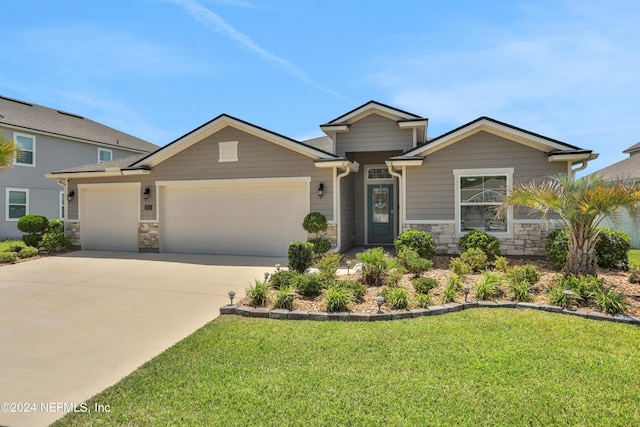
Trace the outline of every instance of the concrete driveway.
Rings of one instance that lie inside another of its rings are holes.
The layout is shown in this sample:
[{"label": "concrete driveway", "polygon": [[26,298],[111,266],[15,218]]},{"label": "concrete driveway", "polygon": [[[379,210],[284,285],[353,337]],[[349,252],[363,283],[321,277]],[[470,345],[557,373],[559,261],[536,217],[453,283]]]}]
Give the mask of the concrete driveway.
[{"label": "concrete driveway", "polygon": [[218,316],[220,307],[228,302],[227,291],[234,290],[242,297],[246,287],[266,271],[273,272],[275,263],[286,265],[286,259],[274,258],[173,254],[148,254],[90,251],[80,251],[12,265],[0,267],[0,405],[0,425],[19,426],[44,426],[63,416],[71,404],[79,404],[123,378],[144,363]]}]

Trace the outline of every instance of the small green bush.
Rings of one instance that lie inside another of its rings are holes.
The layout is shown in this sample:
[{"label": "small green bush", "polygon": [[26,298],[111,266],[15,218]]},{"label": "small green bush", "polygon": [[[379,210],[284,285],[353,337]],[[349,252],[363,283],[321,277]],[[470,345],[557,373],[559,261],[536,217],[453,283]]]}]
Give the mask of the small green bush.
[{"label": "small green bush", "polygon": [[324,254],[327,252],[331,249],[331,242],[328,240],[324,238],[320,237],[312,239],[308,240],[313,246],[313,252],[318,255]]},{"label": "small green bush", "polygon": [[405,289],[401,287],[393,287],[389,288],[385,295],[385,299],[386,299],[391,309],[394,310],[407,309],[409,304],[409,300],[408,295]]},{"label": "small green bush", "polygon": [[327,221],[326,216],[321,213],[317,212],[311,212],[305,216],[302,226],[304,230],[310,233],[318,234],[327,230],[328,225]]},{"label": "small green bush", "polygon": [[604,227],[598,228],[599,233],[597,242],[595,248],[598,266],[606,268],[612,268],[623,262],[627,259],[627,254],[631,245],[631,240],[629,235],[623,231],[619,231]]},{"label": "small green bush", "polygon": [[420,308],[427,308],[432,305],[433,305],[433,295],[431,291],[427,292],[429,293],[423,294],[417,294],[417,306]]},{"label": "small green bush", "polygon": [[532,300],[534,295],[531,287],[530,283],[525,280],[518,281],[509,281],[508,285],[510,293],[515,301],[522,302],[527,302]]},{"label": "small green bush", "polygon": [[463,282],[460,276],[449,276],[447,280],[447,286],[452,287],[453,287],[459,292],[463,290]]},{"label": "small green bush", "polygon": [[17,256],[12,252],[0,252],[0,263],[15,263],[17,260]]},{"label": "small green bush", "polygon": [[262,281],[256,279],[254,285],[252,285],[246,289],[246,294],[250,301],[250,305],[258,307],[262,307],[266,306],[268,302],[268,298],[269,284]]},{"label": "small green bush", "polygon": [[565,229],[553,229],[547,236],[545,242],[545,248],[548,260],[552,261],[555,269],[559,270],[563,269],[566,264],[566,262],[568,251],[568,235]]},{"label": "small green bush", "polygon": [[23,259],[25,258],[29,258],[35,256],[39,254],[39,250],[38,249],[33,247],[27,246],[28,247],[23,247],[21,251],[19,252],[18,253],[18,257]]},{"label": "small green bush", "polygon": [[325,254],[317,261],[317,266],[323,276],[329,278],[334,278],[340,263],[341,258],[340,254]]},{"label": "small green bush", "polygon": [[18,243],[10,245],[8,251],[9,252],[14,252],[19,253],[26,247],[27,247],[23,242]]},{"label": "small green bush", "polygon": [[576,294],[566,294],[564,289],[560,287],[556,286],[549,287],[549,300],[550,304],[564,308],[568,308],[575,302],[576,298]]},{"label": "small green bush", "polygon": [[496,270],[500,272],[506,273],[509,267],[509,264],[507,258],[502,256],[498,256],[492,263],[495,269]]},{"label": "small green bush", "polygon": [[628,281],[631,283],[640,283],[640,267],[635,266],[631,266],[629,270]]},{"label": "small green bush", "polygon": [[403,248],[408,248],[414,250],[421,258],[425,258],[431,260],[435,257],[436,251],[436,245],[435,240],[432,235],[424,231],[418,230],[407,230],[398,236],[398,237],[394,242],[395,249],[398,254],[402,251]]},{"label": "small green bush", "polygon": [[506,273],[506,278],[510,283],[514,283],[525,282],[530,285],[533,285],[538,282],[540,276],[537,267],[533,265],[526,265],[522,266],[515,266],[508,269]]},{"label": "small green bush", "polygon": [[444,304],[457,301],[456,300],[458,295],[458,291],[455,286],[446,286],[441,296],[441,300],[443,304]]},{"label": "small green bush", "polygon": [[500,275],[492,272],[485,272],[480,278],[476,286],[476,294],[478,299],[483,300],[493,299],[499,297],[501,293],[501,279]]},{"label": "small green bush", "polygon": [[431,268],[433,264],[431,260],[424,258],[419,256],[418,252],[408,247],[403,247],[398,254],[398,259],[401,265],[403,265],[410,273],[418,275],[427,270]]},{"label": "small green bush", "polygon": [[559,276],[556,280],[555,288],[556,287],[562,290],[572,290],[575,294],[575,301],[581,305],[586,306],[592,301],[596,294],[602,291],[604,287],[604,279],[599,279],[591,275],[570,275],[566,276]]},{"label": "small green bush", "polygon": [[362,264],[362,275],[364,283],[370,286],[383,286],[389,283],[389,276],[392,271],[397,268],[397,260],[385,254],[382,247],[377,247],[366,250],[356,256]]},{"label": "small green bush", "polygon": [[26,233],[32,234],[36,233],[40,234],[45,232],[48,228],[49,222],[47,218],[41,215],[30,214],[22,217],[17,221],[17,227],[21,232]]},{"label": "small green bush", "polygon": [[627,304],[625,295],[611,289],[603,289],[603,290],[596,292],[593,299],[595,305],[604,313],[612,315],[615,315],[623,311]]},{"label": "small green bush", "polygon": [[488,265],[488,258],[486,254],[479,248],[469,248],[460,255],[460,259],[471,268],[471,270],[475,272],[485,270]]},{"label": "small green bush", "polygon": [[353,296],[349,289],[343,286],[330,286],[327,290],[324,296],[324,301],[327,312],[340,312],[347,311],[352,301]]},{"label": "small green bush", "polygon": [[308,242],[291,242],[288,248],[288,260],[289,268],[298,272],[298,273],[302,273],[313,264],[313,245]]},{"label": "small green bush", "polygon": [[42,235],[40,234],[23,234],[22,238],[24,242],[27,246],[38,247],[40,247],[40,243],[42,240]]},{"label": "small green bush", "polygon": [[289,285],[290,286],[285,286],[280,288],[276,294],[274,306],[279,309],[291,309],[293,306],[293,302],[295,299],[295,295],[289,295],[296,292],[293,286]]},{"label": "small green bush", "polygon": [[40,246],[48,252],[52,253],[57,251],[62,250],[70,245],[71,243],[70,239],[63,233],[65,232],[58,229],[54,229],[53,231],[49,231],[43,234],[40,242]]},{"label": "small green bush", "polygon": [[279,289],[293,285],[296,278],[301,274],[294,270],[281,270],[277,271],[270,276],[269,281],[270,285],[275,289]]},{"label": "small green bush", "polygon": [[450,261],[450,268],[455,274],[459,276],[463,276],[472,272],[472,270],[470,266],[463,261],[460,257],[455,257],[457,258],[452,258]]},{"label": "small green bush", "polygon": [[347,281],[336,281],[334,286],[341,286],[347,289],[351,292],[354,302],[361,302],[366,294],[367,290],[367,287],[361,283],[354,281],[349,280]]},{"label": "small green bush", "polygon": [[295,280],[294,285],[298,292],[302,295],[312,297],[318,296],[323,288],[325,287],[325,279],[319,274],[304,274],[299,276]]},{"label": "small green bush", "polygon": [[53,219],[49,221],[47,229],[48,232],[53,232],[55,231],[64,232],[64,221],[60,219]]},{"label": "small green bush", "polygon": [[433,278],[417,278],[412,281],[415,291],[420,294],[427,294],[433,289],[438,286],[437,280]]},{"label": "small green bush", "polygon": [[476,230],[472,230],[460,238],[458,245],[461,252],[465,252],[470,249],[475,248],[480,249],[487,257],[488,261],[493,261],[496,257],[500,255],[500,243],[497,238],[483,231]]}]

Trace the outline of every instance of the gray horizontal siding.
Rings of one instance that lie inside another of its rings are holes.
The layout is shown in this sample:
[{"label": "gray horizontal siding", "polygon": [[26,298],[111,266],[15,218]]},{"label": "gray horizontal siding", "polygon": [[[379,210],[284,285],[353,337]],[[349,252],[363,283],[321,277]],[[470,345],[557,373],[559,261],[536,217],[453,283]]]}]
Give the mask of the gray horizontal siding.
[{"label": "gray horizontal siding", "polygon": [[[487,132],[479,132],[469,137],[457,142],[426,157],[421,167],[407,167],[407,220],[454,220],[454,205],[455,201],[453,169],[501,168],[514,167],[514,183],[542,177],[554,172],[566,172],[566,163],[550,163],[545,153]],[[521,214],[517,217],[526,218],[526,214]]]},{"label": "gray horizontal siding", "polygon": [[397,150],[404,151],[410,149],[413,143],[413,131],[410,129],[401,129],[395,121],[376,114],[371,114],[349,126],[349,132],[337,134],[336,148],[337,154],[342,156],[349,152],[385,151],[392,150]]}]

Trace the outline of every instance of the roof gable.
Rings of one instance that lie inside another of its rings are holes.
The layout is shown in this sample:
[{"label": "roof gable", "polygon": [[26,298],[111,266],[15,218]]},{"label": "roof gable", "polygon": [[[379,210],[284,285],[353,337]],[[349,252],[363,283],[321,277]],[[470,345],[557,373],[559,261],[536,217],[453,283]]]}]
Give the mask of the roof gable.
[{"label": "roof gable", "polygon": [[153,167],[195,144],[225,128],[230,126],[280,146],[302,154],[315,160],[324,158],[335,159],[337,156],[303,143],[236,118],[226,114],[221,114],[215,118],[136,162],[130,165],[131,168],[149,167]]},{"label": "roof gable", "polygon": [[351,124],[373,113],[376,113],[380,115],[396,121],[427,120],[420,116],[371,100],[364,104],[340,116],[321,126],[345,124]]}]

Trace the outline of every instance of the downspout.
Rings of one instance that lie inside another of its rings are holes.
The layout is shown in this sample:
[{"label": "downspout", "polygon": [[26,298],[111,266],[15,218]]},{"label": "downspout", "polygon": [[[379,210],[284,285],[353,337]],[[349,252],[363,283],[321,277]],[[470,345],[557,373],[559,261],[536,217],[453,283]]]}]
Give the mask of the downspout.
[{"label": "downspout", "polygon": [[[335,182],[334,193],[334,197],[336,197],[336,201],[334,204],[334,218],[336,225],[336,245],[335,252],[339,254],[342,245],[341,226],[341,218],[338,217],[341,215],[340,203],[341,199],[341,188],[340,183],[341,179],[345,177],[350,174],[351,168],[347,164],[345,172],[342,173],[336,176],[334,172]],[[334,170],[338,170],[335,167]]]},{"label": "downspout", "polygon": [[388,161],[384,163],[386,163],[389,172],[392,176],[397,177],[399,181],[400,193],[399,197],[398,218],[399,218],[398,225],[398,235],[402,233],[402,230],[404,226],[404,217],[403,217],[405,210],[404,205],[406,188],[405,187],[405,181],[403,177],[406,171],[406,166],[402,166],[402,175],[394,171],[392,162]]},{"label": "downspout", "polygon": [[575,169],[570,169],[571,173],[571,178],[574,179],[575,179],[575,173],[579,171],[584,170],[587,166],[588,162],[589,161],[585,160],[581,162],[581,166]]}]

